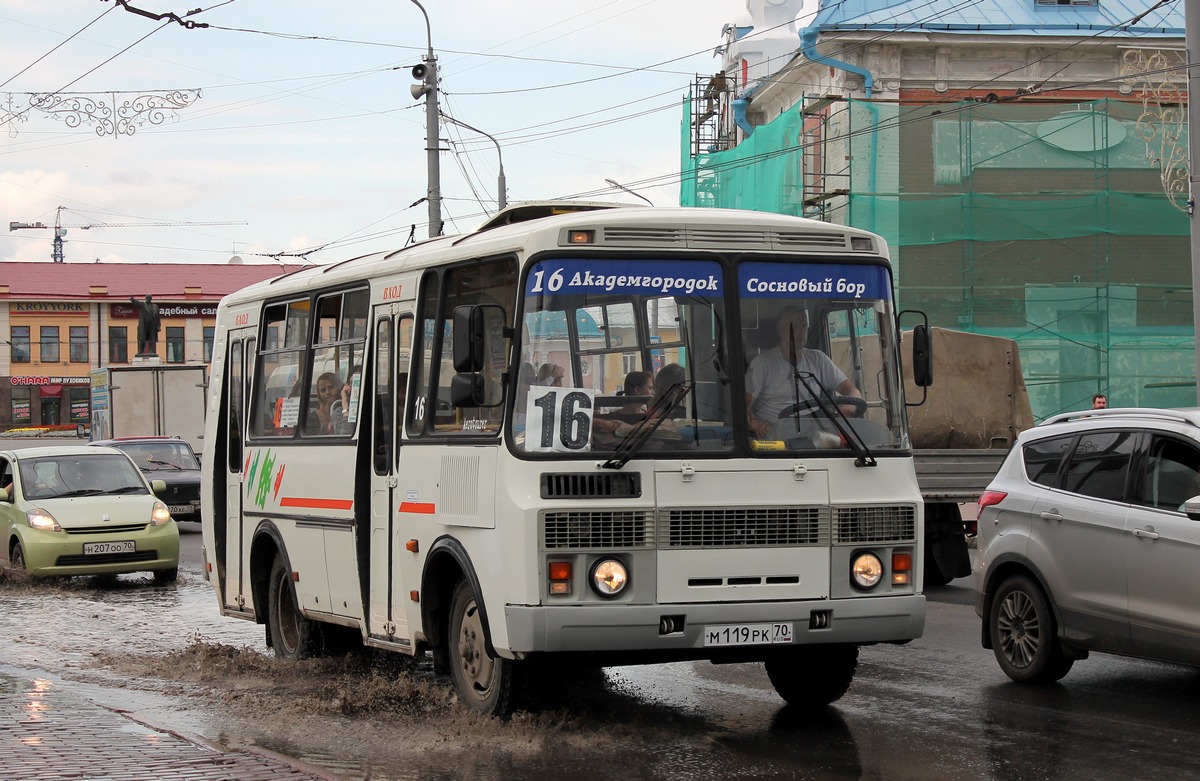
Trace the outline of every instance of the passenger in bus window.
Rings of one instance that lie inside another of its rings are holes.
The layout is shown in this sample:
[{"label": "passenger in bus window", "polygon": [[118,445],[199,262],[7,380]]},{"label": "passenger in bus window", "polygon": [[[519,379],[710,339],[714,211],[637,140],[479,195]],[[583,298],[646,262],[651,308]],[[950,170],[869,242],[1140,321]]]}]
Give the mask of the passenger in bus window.
[{"label": "passenger in bus window", "polygon": [[565,374],[563,367],[557,364],[551,363],[544,363],[539,369],[537,375],[536,384],[542,386],[562,386]]},{"label": "passenger in bus window", "polygon": [[[655,393],[651,405],[657,404],[666,393],[673,387],[687,381],[687,374],[683,366],[677,363],[669,363],[660,369],[654,381]],[[680,417],[683,413],[682,405],[678,405],[669,412],[667,417]]]},{"label": "passenger in bus window", "polygon": [[[776,322],[777,347],[754,357],[747,371],[746,396],[748,422],[752,435],[761,438],[767,437],[777,426],[779,413],[794,403],[797,395],[803,401],[811,398],[803,383],[795,378],[795,372],[810,373],[821,387],[836,395],[861,397],[861,393],[839,367],[822,351],[805,347],[808,336],[808,314],[802,307],[788,305],[781,310]],[[851,405],[842,405],[842,410],[848,417],[856,412]]]},{"label": "passenger in bus window", "polygon": [[632,424],[644,417],[648,403],[655,395],[655,381],[652,373],[648,371],[633,371],[626,375],[621,394],[630,401],[607,416],[597,415],[593,421],[593,429],[598,432],[611,433],[630,428]]},{"label": "passenger in bus window", "polygon": [[331,413],[333,404],[340,396],[343,384],[338,375],[332,372],[325,372],[318,377],[315,385],[316,405],[307,423],[309,433],[327,434],[334,433]]},{"label": "passenger in bus window", "polygon": [[352,434],[356,423],[348,421],[350,406],[350,402],[354,384],[358,381],[361,374],[361,365],[356,365],[350,368],[348,377],[340,391],[339,397],[332,404],[330,408],[331,433],[338,434]]}]

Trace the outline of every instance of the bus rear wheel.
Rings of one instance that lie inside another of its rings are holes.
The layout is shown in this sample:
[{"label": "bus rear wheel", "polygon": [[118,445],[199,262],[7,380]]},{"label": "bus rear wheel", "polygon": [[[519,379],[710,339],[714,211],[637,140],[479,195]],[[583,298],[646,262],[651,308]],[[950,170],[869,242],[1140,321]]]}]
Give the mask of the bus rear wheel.
[{"label": "bus rear wheel", "polygon": [[488,651],[491,645],[477,596],[468,581],[460,581],[456,587],[451,603],[448,651],[451,675],[457,692],[464,705],[474,711],[502,718],[511,715],[515,701],[516,688],[514,684],[517,662],[493,655]]},{"label": "bus rear wheel", "polygon": [[277,658],[295,661],[314,656],[319,642],[319,632],[316,623],[304,617],[300,612],[290,574],[281,555],[277,556],[273,564],[269,581],[268,602],[268,629],[272,647]]},{"label": "bus rear wheel", "polygon": [[767,658],[765,665],[768,677],[776,691],[788,704],[799,708],[812,709],[823,707],[841,698],[849,688],[856,671],[859,649],[855,644],[831,644],[801,646],[780,651]]}]

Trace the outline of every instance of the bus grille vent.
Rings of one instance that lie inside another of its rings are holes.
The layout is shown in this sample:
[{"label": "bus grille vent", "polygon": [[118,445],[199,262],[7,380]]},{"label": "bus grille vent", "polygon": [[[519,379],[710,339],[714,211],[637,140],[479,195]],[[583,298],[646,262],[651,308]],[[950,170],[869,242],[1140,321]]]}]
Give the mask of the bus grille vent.
[{"label": "bus grille vent", "polygon": [[706,508],[682,509],[662,509],[659,516],[660,536],[668,548],[711,548],[815,545],[828,541],[828,514],[823,508],[805,507],[767,507],[726,509]]},{"label": "bus grille vent", "polygon": [[685,245],[685,233],[682,229],[662,228],[618,227],[608,227],[603,229],[603,242],[607,244],[620,244]]},{"label": "bus grille vent", "polygon": [[694,229],[690,231],[690,246],[723,245],[737,244],[740,248],[755,249],[771,249],[770,233],[759,230],[750,231],[746,230]]},{"label": "bus grille vent", "polygon": [[914,541],[916,537],[916,507],[910,506],[866,506],[838,507],[834,509],[835,527],[835,543],[873,543]]},{"label": "bus grille vent", "polygon": [[637,498],[641,496],[641,474],[632,473],[604,473],[600,474],[582,473],[543,473],[540,480],[541,498],[547,499],[600,498]]},{"label": "bus grille vent", "polygon": [[778,245],[782,247],[795,248],[806,246],[828,248],[832,247],[845,249],[848,245],[847,238],[844,234],[834,234],[810,232],[785,231],[777,234]]},{"label": "bus grille vent", "polygon": [[546,511],[543,516],[544,548],[550,550],[651,548],[654,544],[653,534],[654,528],[650,521],[651,513],[645,510],[615,510],[611,511]]}]

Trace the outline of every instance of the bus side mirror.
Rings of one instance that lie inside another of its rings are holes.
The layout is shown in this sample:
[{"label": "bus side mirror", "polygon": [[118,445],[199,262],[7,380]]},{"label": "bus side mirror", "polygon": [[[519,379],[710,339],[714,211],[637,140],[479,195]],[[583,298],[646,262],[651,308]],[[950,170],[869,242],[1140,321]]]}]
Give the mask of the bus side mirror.
[{"label": "bus side mirror", "polygon": [[480,306],[458,306],[453,311],[453,360],[454,368],[457,373],[479,372],[484,368],[484,350],[486,338],[484,308]]},{"label": "bus side mirror", "polygon": [[912,362],[914,383],[919,387],[930,387],[933,383],[932,342],[931,333],[927,324],[919,324],[913,327],[912,336]]},{"label": "bus side mirror", "polygon": [[455,375],[452,379],[450,391],[451,403],[456,407],[477,407],[484,406],[486,402],[484,376],[478,373],[464,373]]}]

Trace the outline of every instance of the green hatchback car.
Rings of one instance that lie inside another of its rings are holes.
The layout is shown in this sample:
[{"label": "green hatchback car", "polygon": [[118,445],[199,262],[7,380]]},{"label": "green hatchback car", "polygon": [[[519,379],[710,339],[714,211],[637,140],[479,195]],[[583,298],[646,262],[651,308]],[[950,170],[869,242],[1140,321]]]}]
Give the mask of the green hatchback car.
[{"label": "green hatchback car", "polygon": [[157,492],[166,490],[163,481],[150,482],[125,453],[111,448],[81,446],[55,446],[0,452],[0,536],[5,566],[40,576],[64,576],[152,572],[155,584],[173,583],[178,576],[179,531],[165,504],[156,498]]}]

